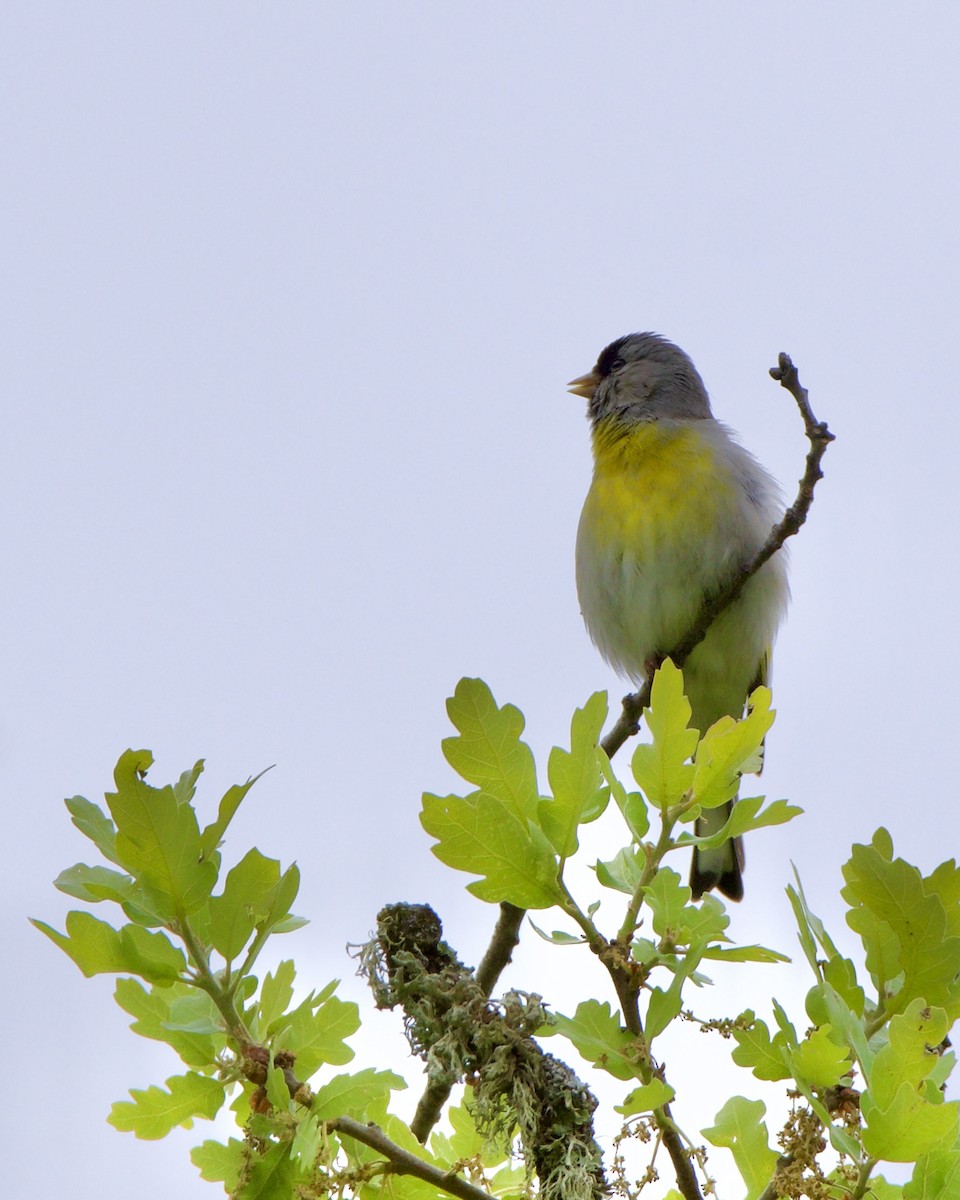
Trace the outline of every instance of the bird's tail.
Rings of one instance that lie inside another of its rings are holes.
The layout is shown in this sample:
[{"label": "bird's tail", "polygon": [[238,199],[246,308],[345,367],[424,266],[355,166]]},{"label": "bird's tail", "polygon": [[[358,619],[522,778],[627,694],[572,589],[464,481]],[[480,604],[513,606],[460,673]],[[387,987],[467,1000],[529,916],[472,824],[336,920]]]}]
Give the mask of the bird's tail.
[{"label": "bird's tail", "polygon": [[[740,901],[744,893],[742,875],[745,861],[742,837],[737,837],[714,849],[694,848],[690,879],[690,886],[695,900],[701,898],[703,894],[715,888],[731,900]],[[705,811],[696,821],[696,836],[707,836],[718,831],[727,821],[733,806],[732,802],[717,808]]]}]

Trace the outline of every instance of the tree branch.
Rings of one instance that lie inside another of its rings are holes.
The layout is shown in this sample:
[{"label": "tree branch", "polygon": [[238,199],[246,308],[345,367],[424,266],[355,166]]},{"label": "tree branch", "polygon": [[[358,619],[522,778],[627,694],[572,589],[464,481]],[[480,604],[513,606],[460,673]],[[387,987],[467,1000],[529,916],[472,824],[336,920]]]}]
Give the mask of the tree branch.
[{"label": "tree branch", "polygon": [[[483,995],[489,998],[502,971],[511,960],[512,953],[519,941],[519,929],[525,915],[525,910],[505,902],[500,905],[500,915],[488,948],[475,973],[476,984]],[[452,1084],[440,1078],[427,1083],[418,1103],[410,1128],[421,1143],[425,1143],[430,1133],[436,1124],[451,1094]]]},{"label": "tree branch", "polygon": [[[724,587],[706,599],[690,632],[667,656],[681,668],[695,648],[702,641],[714,620],[740,596],[746,584],[804,523],[812,504],[815,485],[822,477],[820,465],[828,444],[835,439],[825,422],[817,422],[810,406],[807,390],[800,384],[798,372],[789,355],[782,352],[769,374],[795,398],[803,421],[809,448],[796,499],[773,528],[761,548]],[[489,996],[519,940],[519,931],[525,912],[513,905],[504,903],[491,942],[475,977],[485,996]],[[657,1120],[662,1140],[672,1160],[678,1186],[686,1200],[703,1200],[691,1159],[672,1117],[669,1105],[663,1105]],[[638,691],[625,697],[620,717],[600,744],[611,758],[626,740],[638,732],[640,717],[650,702],[651,676]],[[621,958],[617,962],[601,953],[621,1002],[625,1027],[642,1037],[636,990]],[[418,1105],[415,1127],[419,1140],[425,1141],[449,1095],[449,1086],[428,1085]],[[623,954],[625,948],[619,943],[609,944],[605,949]]]},{"label": "tree branch", "polygon": [[376,1124],[365,1124],[346,1116],[325,1122],[328,1129],[360,1142],[383,1156],[390,1166],[391,1173],[416,1177],[462,1200],[490,1200],[489,1193],[459,1176],[428,1163],[390,1140]]},{"label": "tree branch", "polygon": [[685,1149],[679,1132],[673,1120],[669,1102],[662,1106],[662,1119],[657,1114],[657,1124],[661,1134],[662,1141],[668,1152],[673,1165],[678,1188],[686,1200],[704,1200],[689,1154]]},{"label": "tree branch", "polygon": [[[788,354],[781,352],[776,366],[769,373],[796,399],[810,446],[806,458],[805,471],[799,482],[797,497],[772,530],[761,548],[728,583],[705,601],[695,623],[685,638],[665,656],[682,668],[691,653],[704,638],[714,620],[739,597],[748,581],[783,545],[788,538],[796,534],[805,521],[812,504],[815,484],[823,477],[820,465],[828,444],[835,439],[825,422],[817,422],[810,406],[807,390],[801,386],[797,370]],[[640,690],[624,697],[621,716],[600,744],[611,758],[627,739],[638,732],[640,717],[650,702],[652,677],[646,680]]]},{"label": "tree branch", "polygon": [[519,930],[525,915],[525,910],[505,902],[500,905],[500,914],[489,945],[476,971],[476,982],[482,993],[489,998],[501,973],[511,960],[513,951],[519,943]]}]

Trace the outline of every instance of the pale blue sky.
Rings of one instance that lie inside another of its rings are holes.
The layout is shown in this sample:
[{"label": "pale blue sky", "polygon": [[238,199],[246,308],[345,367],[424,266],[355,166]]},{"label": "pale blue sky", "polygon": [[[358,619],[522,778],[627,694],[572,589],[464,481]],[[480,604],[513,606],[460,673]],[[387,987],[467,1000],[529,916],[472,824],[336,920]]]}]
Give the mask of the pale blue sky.
[{"label": "pale blue sky", "polygon": [[[102,796],[123,748],[151,746],[160,783],[205,756],[202,794],[211,807],[225,785],[277,764],[251,794],[228,848],[298,859],[305,878],[297,908],[314,922],[284,945],[314,984],[344,974],[347,995],[363,996],[341,947],[365,938],[383,901],[432,901],[465,959],[477,959],[494,916],[433,858],[417,820],[420,790],[451,786],[439,749],[446,698],[461,674],[478,674],[524,710],[539,755],[565,736],[571,710],[596,688],[626,689],[598,659],[581,626],[573,584],[573,537],[590,470],[584,406],[563,389],[618,334],[655,328],[691,353],[721,415],[791,491],[806,449],[791,400],[766,377],[781,348],[794,355],[817,411],[838,434],[809,526],[793,547],[793,606],[776,651],[777,722],[763,787],[806,808],[803,821],[753,836],[735,937],[794,948],[784,889],[794,860],[813,904],[843,939],[834,897],[849,845],[886,823],[900,853],[928,868],[958,851],[955,798],[957,441],[958,123],[956,4],[542,3],[506,6],[316,3],[34,3],[0,15],[3,193],[4,594],[0,774],[8,832],[5,898],[7,1073],[19,1118],[10,1195],[67,1193],[101,1199],[215,1196],[186,1158],[204,1126],[160,1144],[137,1143],[103,1123],[111,1101],[178,1071],[177,1059],[129,1033],[106,980],[88,981],[26,925],[28,913],[59,923],[68,905],[48,881],[88,851],[61,806],[64,795]],[[507,980],[565,1007],[571,979],[605,981],[588,959],[527,944]],[[677,1106],[692,1131],[709,1123],[727,1092],[762,1093],[713,1046],[719,1091]],[[802,1018],[800,967],[757,980]],[[391,1017],[375,1016],[370,1055],[398,1050]],[[699,1069],[676,1048],[670,1071],[693,1094]],[[742,996],[704,1001],[730,1011]]]}]

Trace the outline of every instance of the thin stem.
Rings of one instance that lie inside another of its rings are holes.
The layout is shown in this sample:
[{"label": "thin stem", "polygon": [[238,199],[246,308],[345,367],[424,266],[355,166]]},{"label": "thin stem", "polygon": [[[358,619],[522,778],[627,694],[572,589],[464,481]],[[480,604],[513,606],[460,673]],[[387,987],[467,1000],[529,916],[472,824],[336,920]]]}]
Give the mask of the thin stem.
[{"label": "thin stem", "polygon": [[192,981],[193,985],[205,991],[211,998],[224,1020],[228,1033],[242,1045],[251,1045],[254,1040],[235,1005],[234,996],[236,984],[228,990],[224,989],[212,971],[206,949],[196,936],[184,914],[177,914],[176,931],[185,944],[196,971],[196,978]]},{"label": "thin stem", "polygon": [[249,973],[256,959],[270,935],[270,929],[262,927],[258,931],[239,970],[234,974],[232,982],[229,986],[228,993],[232,999],[235,995],[238,988],[244,979]]},{"label": "thin stem", "polygon": [[867,1158],[860,1166],[857,1183],[852,1194],[851,1200],[861,1200],[867,1193],[870,1177],[874,1168],[879,1160],[875,1158]]},{"label": "thin stem", "polygon": [[686,1200],[704,1200],[689,1153],[684,1147],[682,1134],[673,1119],[669,1104],[665,1104],[653,1112],[658,1127],[661,1132],[662,1140],[671,1158],[679,1190]]},{"label": "thin stem", "polygon": [[[739,597],[748,581],[783,545],[787,539],[797,533],[805,521],[812,505],[815,485],[823,477],[820,464],[830,442],[835,439],[825,422],[818,422],[811,409],[807,391],[800,385],[798,372],[789,355],[780,353],[777,367],[770,368],[770,374],[796,399],[810,446],[806,457],[804,473],[799,482],[797,497],[757,552],[726,585],[706,599],[694,624],[685,638],[663,656],[682,668],[691,653],[704,638],[714,620]],[[620,717],[600,744],[610,758],[628,738],[638,733],[640,718],[645,707],[649,706],[652,681],[652,673],[637,692],[624,697]]]},{"label": "thin stem", "polygon": [[580,927],[592,949],[596,951],[602,946],[606,944],[606,940],[600,933],[590,918],[581,910],[564,882],[560,879],[559,883],[563,896],[563,900],[559,906]]},{"label": "thin stem", "polygon": [[889,1018],[889,1015],[885,1009],[882,1005],[871,1019],[865,1023],[865,1035],[868,1040],[885,1025]]},{"label": "thin stem", "polygon": [[639,911],[647,888],[659,868],[659,864],[672,843],[672,832],[675,822],[669,820],[662,814],[661,832],[656,845],[646,856],[646,863],[625,914],[625,918],[617,937],[618,942],[624,945],[629,945],[637,928]]},{"label": "thin stem", "polygon": [[373,1124],[365,1125],[349,1117],[341,1117],[326,1123],[328,1129],[360,1142],[383,1155],[389,1165],[389,1171],[394,1174],[411,1176],[422,1180],[462,1200],[491,1200],[488,1192],[470,1183],[458,1175],[429,1164],[390,1140],[379,1127]]}]

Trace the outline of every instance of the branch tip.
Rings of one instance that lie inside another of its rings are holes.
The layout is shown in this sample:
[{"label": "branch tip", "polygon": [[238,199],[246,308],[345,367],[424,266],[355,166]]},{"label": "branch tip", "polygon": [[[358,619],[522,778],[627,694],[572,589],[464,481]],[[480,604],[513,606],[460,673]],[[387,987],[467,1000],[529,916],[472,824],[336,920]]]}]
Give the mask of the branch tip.
[{"label": "branch tip", "polygon": [[[797,496],[754,556],[727,585],[705,600],[697,619],[687,636],[663,658],[670,657],[678,667],[683,667],[690,654],[703,639],[715,618],[739,597],[746,583],[783,545],[787,538],[796,534],[805,521],[812,504],[815,484],[823,477],[820,464],[827,447],[835,438],[825,422],[817,421],[810,406],[808,392],[800,383],[799,373],[789,353],[779,352],[777,366],[769,368],[769,375],[793,396],[798,406],[810,446],[806,458],[804,473],[799,483]],[[624,742],[638,731],[638,719],[644,708],[649,705],[652,682],[652,671],[640,689],[624,698],[621,715],[600,744],[610,758]]]}]

